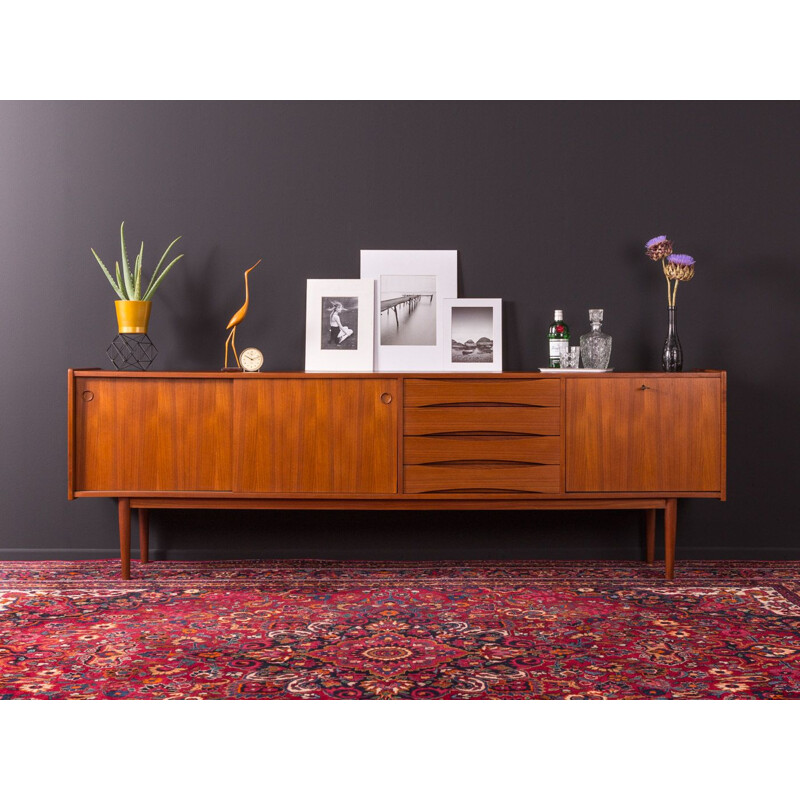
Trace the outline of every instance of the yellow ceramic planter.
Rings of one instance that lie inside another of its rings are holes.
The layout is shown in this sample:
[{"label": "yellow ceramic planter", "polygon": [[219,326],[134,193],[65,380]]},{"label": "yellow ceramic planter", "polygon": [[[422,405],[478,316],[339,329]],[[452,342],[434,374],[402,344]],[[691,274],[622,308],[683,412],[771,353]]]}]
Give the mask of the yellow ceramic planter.
[{"label": "yellow ceramic planter", "polygon": [[119,300],[115,302],[119,334],[147,333],[147,331],[151,308],[151,301],[141,301]]}]

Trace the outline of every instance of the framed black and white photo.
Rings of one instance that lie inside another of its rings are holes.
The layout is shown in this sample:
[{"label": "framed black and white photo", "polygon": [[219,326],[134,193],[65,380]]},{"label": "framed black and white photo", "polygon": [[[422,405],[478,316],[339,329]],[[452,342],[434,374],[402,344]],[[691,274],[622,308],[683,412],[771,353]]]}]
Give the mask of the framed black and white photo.
[{"label": "framed black and white photo", "polygon": [[443,320],[443,298],[457,296],[457,250],[361,250],[361,278],[375,280],[375,368],[380,371],[436,371],[442,369],[445,339]]},{"label": "framed black and white photo", "polygon": [[374,294],[374,281],[355,279],[308,279],[307,284],[306,356],[306,371],[343,371],[370,372],[373,368]]},{"label": "framed black and white photo", "polygon": [[461,298],[463,299],[445,299],[443,303],[448,350],[444,369],[458,371],[502,371],[502,302],[501,298],[489,299]]}]

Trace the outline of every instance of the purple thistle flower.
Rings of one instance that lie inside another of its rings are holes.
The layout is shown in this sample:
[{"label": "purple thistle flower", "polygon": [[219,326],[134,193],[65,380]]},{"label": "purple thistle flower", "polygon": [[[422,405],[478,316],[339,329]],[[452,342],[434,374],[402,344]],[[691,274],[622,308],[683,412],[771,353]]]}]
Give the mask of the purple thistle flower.
[{"label": "purple thistle flower", "polygon": [[646,253],[651,260],[658,261],[664,258],[672,253],[673,243],[665,236],[659,236],[649,240],[646,244]]},{"label": "purple thistle flower", "polygon": [[680,281],[690,281],[694,276],[694,269],[695,261],[691,256],[684,254],[675,254],[668,257],[665,264],[664,273],[668,279],[674,279]]},{"label": "purple thistle flower", "polygon": [[668,257],[668,262],[677,265],[677,266],[688,267],[694,266],[695,260],[690,256],[686,254],[675,254]]}]

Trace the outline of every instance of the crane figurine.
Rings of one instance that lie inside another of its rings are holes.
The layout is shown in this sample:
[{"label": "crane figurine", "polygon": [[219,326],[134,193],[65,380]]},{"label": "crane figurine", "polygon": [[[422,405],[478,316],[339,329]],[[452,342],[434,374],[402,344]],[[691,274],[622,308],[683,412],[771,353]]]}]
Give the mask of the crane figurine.
[{"label": "crane figurine", "polygon": [[235,349],[235,335],[237,326],[243,321],[247,313],[249,302],[248,274],[257,266],[262,262],[260,258],[255,264],[244,272],[245,290],[245,302],[231,318],[225,329],[231,331],[225,343],[225,355],[224,370],[229,370],[228,365],[228,348],[229,342],[238,367],[230,369],[237,370],[241,370],[241,366],[239,362],[238,355]]}]

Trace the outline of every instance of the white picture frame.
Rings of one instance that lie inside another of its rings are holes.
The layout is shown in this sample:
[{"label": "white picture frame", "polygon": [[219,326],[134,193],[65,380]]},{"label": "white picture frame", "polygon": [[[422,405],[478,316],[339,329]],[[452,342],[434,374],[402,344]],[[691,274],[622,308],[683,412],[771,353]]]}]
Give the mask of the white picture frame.
[{"label": "white picture frame", "polygon": [[306,346],[305,369],[309,372],[373,372],[374,330],[374,281],[363,279],[308,279],[307,284],[306,317]]},{"label": "white picture frame", "polygon": [[[374,361],[375,371],[440,371],[443,365],[445,340],[443,321],[443,298],[457,296],[457,250],[361,250],[361,277],[375,282]],[[387,307],[394,300],[400,301]]]},{"label": "white picture frame", "polygon": [[443,311],[445,330],[448,346],[443,371],[472,372],[502,372],[502,298],[446,298],[443,302]]}]

